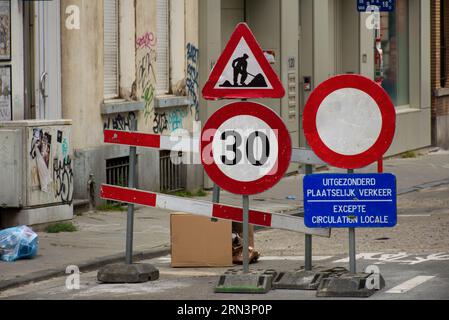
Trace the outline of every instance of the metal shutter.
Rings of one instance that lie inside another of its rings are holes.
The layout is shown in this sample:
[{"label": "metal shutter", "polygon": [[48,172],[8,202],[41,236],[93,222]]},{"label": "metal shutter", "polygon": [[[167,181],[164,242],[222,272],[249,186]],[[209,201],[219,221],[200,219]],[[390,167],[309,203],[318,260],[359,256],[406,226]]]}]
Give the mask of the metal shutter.
[{"label": "metal shutter", "polygon": [[119,97],[119,33],[118,0],[104,0],[104,97],[107,99]]},{"label": "metal shutter", "polygon": [[157,0],[156,8],[157,14],[156,28],[157,36],[157,68],[156,91],[160,94],[164,94],[169,92],[169,0]]}]

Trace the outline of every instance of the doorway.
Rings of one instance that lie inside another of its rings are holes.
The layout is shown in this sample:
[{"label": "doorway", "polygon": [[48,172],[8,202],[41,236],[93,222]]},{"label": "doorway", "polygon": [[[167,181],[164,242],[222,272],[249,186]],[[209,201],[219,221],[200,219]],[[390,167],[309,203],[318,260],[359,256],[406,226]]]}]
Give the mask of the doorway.
[{"label": "doorway", "polygon": [[61,64],[60,31],[60,1],[29,1],[23,2],[24,46],[24,76],[25,98],[25,106],[24,115],[25,119],[53,120],[62,118],[61,97]]}]

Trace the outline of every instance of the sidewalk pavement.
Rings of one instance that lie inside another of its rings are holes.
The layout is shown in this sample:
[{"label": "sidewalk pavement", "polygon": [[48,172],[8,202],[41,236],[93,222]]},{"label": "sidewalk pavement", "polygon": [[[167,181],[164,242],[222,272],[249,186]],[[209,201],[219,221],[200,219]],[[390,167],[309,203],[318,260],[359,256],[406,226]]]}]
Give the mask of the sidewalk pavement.
[{"label": "sidewalk pavement", "polygon": [[[0,290],[32,282],[46,279],[64,274],[67,266],[76,265],[83,271],[91,270],[112,262],[124,261],[124,254],[126,230],[126,212],[102,212],[94,211],[75,217],[73,221],[79,230],[72,233],[49,234],[44,232],[39,232],[39,252],[37,257],[31,260],[22,260],[11,263],[0,262]],[[399,195],[432,186],[449,184],[449,152],[438,152],[419,156],[418,158],[404,159],[397,158],[386,160],[384,164],[384,171],[394,173],[397,177]],[[134,251],[137,260],[147,259],[168,254],[170,247],[170,231],[169,220],[170,212],[158,209],[140,207],[135,214]],[[299,184],[301,180],[300,175],[286,177],[274,188],[264,193],[251,198],[251,207],[258,210],[264,210],[272,212],[283,212],[296,211],[302,207]],[[241,197],[222,191],[220,202],[232,205],[241,205]],[[377,166],[373,165],[357,172],[375,172]],[[207,201],[211,199],[211,192],[207,196],[199,199]],[[294,196],[297,200],[288,200],[287,196]],[[332,168],[329,172],[343,172]]]}]

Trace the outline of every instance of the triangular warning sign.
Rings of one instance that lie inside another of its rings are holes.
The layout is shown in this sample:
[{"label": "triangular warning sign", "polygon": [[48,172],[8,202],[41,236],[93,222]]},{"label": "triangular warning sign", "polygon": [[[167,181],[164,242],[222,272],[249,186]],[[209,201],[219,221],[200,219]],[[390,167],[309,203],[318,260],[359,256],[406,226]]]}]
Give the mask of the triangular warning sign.
[{"label": "triangular warning sign", "polygon": [[225,48],[215,65],[202,91],[203,97],[208,100],[227,99],[277,98],[281,98],[285,96],[285,91],[281,82],[262,51],[253,34],[245,22],[237,25],[237,26]]}]

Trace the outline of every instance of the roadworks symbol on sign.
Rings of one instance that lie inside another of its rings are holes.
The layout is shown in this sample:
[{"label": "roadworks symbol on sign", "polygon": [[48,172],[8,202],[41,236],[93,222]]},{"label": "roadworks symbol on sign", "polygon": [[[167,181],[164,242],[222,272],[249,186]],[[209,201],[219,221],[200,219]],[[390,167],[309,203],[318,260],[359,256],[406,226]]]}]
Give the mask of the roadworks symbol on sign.
[{"label": "roadworks symbol on sign", "polygon": [[212,100],[223,98],[235,99],[258,98],[281,98],[285,95],[285,91],[278,77],[271,66],[251,31],[245,23],[240,23],[232,35],[226,47],[217,62],[203,90],[203,98]]},{"label": "roadworks symbol on sign", "polygon": [[242,37],[232,56],[215,86],[215,89],[224,88],[233,88],[237,89],[254,88],[265,88],[272,89],[272,86],[261,68],[244,38]]}]

